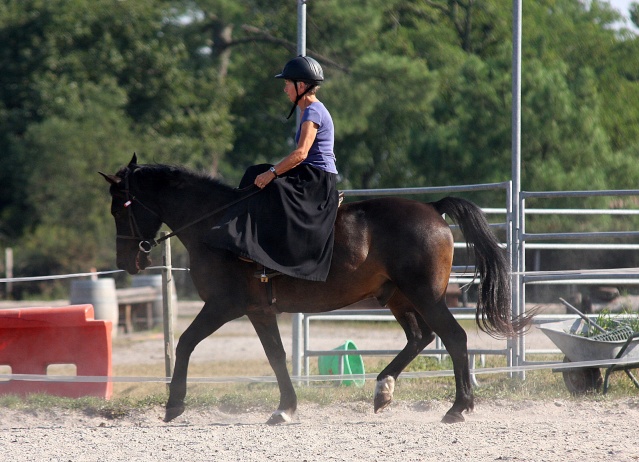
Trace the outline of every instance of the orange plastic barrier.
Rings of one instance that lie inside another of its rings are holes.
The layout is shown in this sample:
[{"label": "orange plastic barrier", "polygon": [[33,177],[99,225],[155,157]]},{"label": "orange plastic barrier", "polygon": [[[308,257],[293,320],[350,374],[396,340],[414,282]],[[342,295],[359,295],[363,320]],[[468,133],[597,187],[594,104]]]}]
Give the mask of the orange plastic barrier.
[{"label": "orange plastic barrier", "polygon": [[[46,375],[48,366],[58,364],[75,364],[77,376],[111,376],[112,370],[111,356],[112,352],[111,335],[112,325],[110,321],[94,320],[93,305],[73,305],[64,307],[48,308],[27,308],[0,310],[0,365],[10,365],[12,374],[31,374]],[[58,382],[15,380],[0,380],[0,394],[14,394],[23,396],[34,393],[43,393],[67,397],[96,396],[108,399],[112,396],[112,382]]]}]

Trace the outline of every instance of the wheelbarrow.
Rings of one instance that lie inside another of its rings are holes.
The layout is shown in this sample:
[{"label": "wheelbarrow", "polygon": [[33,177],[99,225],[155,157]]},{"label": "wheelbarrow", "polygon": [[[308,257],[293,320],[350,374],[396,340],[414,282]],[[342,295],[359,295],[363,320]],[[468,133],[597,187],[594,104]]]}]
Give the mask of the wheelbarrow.
[{"label": "wheelbarrow", "polygon": [[[538,327],[565,355],[564,362],[600,361],[607,361],[613,359],[624,359],[625,365],[605,365],[605,377],[603,378],[599,367],[587,367],[565,368],[561,369],[566,386],[573,395],[578,395],[599,390],[603,387],[603,394],[607,393],[609,386],[609,379],[612,372],[622,369],[639,389],[639,383],[630,370],[639,367],[639,332],[634,332],[628,325],[620,323],[612,330],[607,331],[596,324],[586,316],[564,300],[560,299],[564,304],[580,315],[582,319],[563,321],[543,324]],[[600,331],[596,335],[588,336],[594,325]]]}]

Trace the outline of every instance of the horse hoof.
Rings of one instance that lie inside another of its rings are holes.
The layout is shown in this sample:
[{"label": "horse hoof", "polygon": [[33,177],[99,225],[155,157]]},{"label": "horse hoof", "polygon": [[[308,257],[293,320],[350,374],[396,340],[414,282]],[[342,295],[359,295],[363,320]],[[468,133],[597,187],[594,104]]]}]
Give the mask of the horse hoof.
[{"label": "horse hoof", "polygon": [[466,421],[460,412],[448,412],[443,418],[441,422],[446,424],[459,423]]},{"label": "horse hoof", "polygon": [[168,408],[167,406],[165,414],[164,422],[167,423],[171,421],[182,414],[185,410],[185,406],[183,405],[179,405],[181,406],[176,406]]},{"label": "horse hoof", "polygon": [[388,376],[383,379],[377,382],[374,400],[374,412],[378,413],[384,409],[392,402],[395,383],[395,378]]},{"label": "horse hoof", "polygon": [[266,423],[269,425],[277,425],[291,423],[292,419],[286,412],[280,410],[276,410],[271,416]]}]

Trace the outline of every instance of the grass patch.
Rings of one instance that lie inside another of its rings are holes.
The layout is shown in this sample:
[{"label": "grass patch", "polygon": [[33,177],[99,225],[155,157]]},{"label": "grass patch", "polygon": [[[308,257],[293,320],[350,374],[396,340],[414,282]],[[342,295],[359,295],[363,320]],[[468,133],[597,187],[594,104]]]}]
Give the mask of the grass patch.
[{"label": "grass patch", "polygon": [[[113,399],[109,400],[88,397],[76,399],[55,397],[46,395],[34,395],[24,398],[13,396],[0,396],[0,408],[29,411],[59,410],[78,411],[91,416],[100,416],[106,419],[117,419],[158,407],[163,407],[167,398],[166,384],[149,383],[131,384],[115,383]],[[609,394],[594,393],[586,396],[574,397],[567,390],[561,373],[554,373],[549,369],[527,372],[525,380],[512,379],[506,374],[481,374],[477,376],[480,386],[474,390],[477,402],[499,400],[586,400],[605,401],[637,396],[639,392],[624,372],[617,372],[612,375]],[[242,413],[250,411],[269,413],[277,407],[279,400],[279,392],[276,383],[202,383],[189,385],[186,403],[189,408],[217,408],[227,413]],[[316,382],[296,387],[299,402],[326,405],[345,403],[361,403],[364,409],[371,407],[375,388],[375,380],[367,380],[363,387],[349,386],[337,386],[332,382]],[[400,376],[395,389],[395,401],[453,401],[455,394],[454,377],[404,378]],[[274,376],[267,361],[235,361],[204,364],[193,364],[189,376]],[[412,372],[452,369],[452,364],[447,357],[441,362],[431,357],[422,356],[416,359],[406,370]],[[113,374],[117,376],[163,376],[163,368],[140,366],[117,366]],[[376,373],[383,369],[389,361],[376,358],[365,358],[366,373]],[[503,357],[489,356],[484,365],[488,368],[506,366]],[[561,356],[534,357],[538,360],[561,361]]]},{"label": "grass patch", "polygon": [[[604,309],[599,313],[595,323],[607,332],[612,331],[624,325],[628,326],[633,332],[639,332],[639,311],[633,311],[624,307],[619,314],[628,316],[622,320],[618,320],[608,308]],[[592,337],[602,333],[598,328],[591,326],[585,337]]]},{"label": "grass patch", "polygon": [[109,420],[127,417],[137,411],[143,411],[157,405],[162,405],[165,401],[165,396],[154,395],[139,399],[119,398],[108,400],[94,397],[72,398],[57,397],[45,394],[34,394],[23,398],[11,395],[0,396],[0,408],[33,412],[40,411],[58,410],[79,411],[88,416],[100,416]]}]

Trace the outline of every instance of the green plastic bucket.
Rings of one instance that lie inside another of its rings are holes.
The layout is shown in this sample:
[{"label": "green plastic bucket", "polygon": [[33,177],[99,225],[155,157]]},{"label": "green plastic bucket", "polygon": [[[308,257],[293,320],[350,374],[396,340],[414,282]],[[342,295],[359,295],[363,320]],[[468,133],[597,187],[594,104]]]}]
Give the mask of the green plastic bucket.
[{"label": "green plastic bucket", "polygon": [[[359,379],[353,380],[342,380],[341,384],[348,386],[354,385],[362,387],[365,382],[364,376],[365,372],[364,365],[361,355],[341,355],[337,356],[319,356],[318,363],[320,375],[340,375],[340,361],[343,357],[343,375],[358,375],[363,376]],[[342,345],[332,350],[357,350],[356,346],[352,341],[348,340]]]}]

